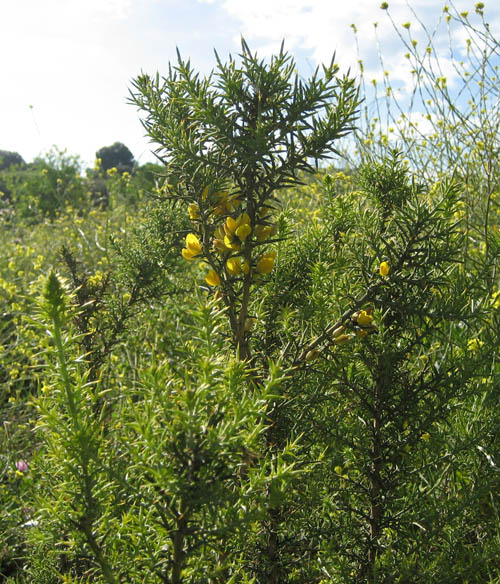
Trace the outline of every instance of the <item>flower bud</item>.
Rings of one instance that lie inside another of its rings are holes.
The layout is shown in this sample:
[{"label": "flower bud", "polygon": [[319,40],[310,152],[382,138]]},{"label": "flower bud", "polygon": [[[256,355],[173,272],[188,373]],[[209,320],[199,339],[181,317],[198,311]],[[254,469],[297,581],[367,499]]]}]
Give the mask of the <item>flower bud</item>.
[{"label": "flower bud", "polygon": [[313,350],[308,351],[305,357],[306,361],[311,361],[315,359],[319,356],[320,352],[318,349],[311,349]]},{"label": "flower bud", "polygon": [[333,341],[335,345],[342,345],[348,343],[351,339],[353,335],[343,334],[333,340],[335,341]]},{"label": "flower bud", "polygon": [[333,331],[332,336],[334,339],[339,337],[344,331],[345,330],[345,326],[342,325],[338,327]]}]

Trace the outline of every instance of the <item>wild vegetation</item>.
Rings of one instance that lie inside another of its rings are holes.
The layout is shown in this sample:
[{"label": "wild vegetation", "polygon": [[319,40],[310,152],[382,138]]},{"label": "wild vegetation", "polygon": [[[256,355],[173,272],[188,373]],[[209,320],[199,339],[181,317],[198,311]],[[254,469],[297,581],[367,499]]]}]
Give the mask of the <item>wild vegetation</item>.
[{"label": "wild vegetation", "polygon": [[[442,26],[458,26],[470,39],[458,57],[453,93],[437,67],[440,56],[430,33],[422,53],[405,25],[408,60],[415,73],[412,105],[405,111],[385,75],[384,94],[368,99],[367,80],[341,76],[334,62],[302,80],[284,49],[268,61],[260,60],[243,41],[239,58],[219,59],[212,76],[202,77],[180,56],[165,77],[141,75],[133,82],[130,99],[157,148],[158,164],[136,165],[128,148],[118,143],[99,150],[95,168],[83,172],[78,158],[56,150],[28,165],[15,153],[0,151],[2,254],[0,258],[0,533],[0,574],[4,582],[201,583],[500,583],[498,336],[500,320],[499,145],[498,44],[483,20],[476,25],[450,7],[444,10]],[[430,124],[418,126],[415,110]]]}]

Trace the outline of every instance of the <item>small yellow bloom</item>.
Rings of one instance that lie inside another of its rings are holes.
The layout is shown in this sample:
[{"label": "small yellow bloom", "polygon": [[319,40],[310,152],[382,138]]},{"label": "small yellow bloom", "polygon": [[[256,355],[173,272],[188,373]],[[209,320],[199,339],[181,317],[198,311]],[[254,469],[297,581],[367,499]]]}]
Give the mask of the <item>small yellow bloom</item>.
[{"label": "small yellow bloom", "polygon": [[477,351],[482,347],[484,343],[480,339],[476,338],[473,338],[468,341],[467,348],[468,350],[473,352]]},{"label": "small yellow bloom", "polygon": [[221,254],[223,254],[230,251],[230,249],[226,247],[223,240],[219,239],[214,239],[213,242],[213,246],[216,251]]},{"label": "small yellow bloom", "polygon": [[190,250],[186,248],[183,248],[181,253],[184,258],[189,261],[193,260],[196,255],[198,255],[198,254],[193,252]]},{"label": "small yellow bloom", "polygon": [[242,270],[241,261],[239,257],[230,257],[226,262],[226,269],[229,274],[233,276],[240,274]]},{"label": "small yellow bloom", "polygon": [[500,308],[500,291],[494,291],[492,295],[492,304],[494,309]]},{"label": "small yellow bloom", "polygon": [[380,274],[382,277],[386,277],[388,275],[389,271],[389,266],[388,262],[384,261],[382,262],[381,263],[379,269]]},{"label": "small yellow bloom", "polygon": [[220,278],[218,274],[212,269],[207,273],[205,280],[207,284],[213,287],[219,286],[220,284]]},{"label": "small yellow bloom", "polygon": [[216,239],[223,240],[225,235],[226,234],[223,226],[219,226],[214,232],[214,236]]},{"label": "small yellow bloom", "polygon": [[265,241],[271,234],[273,227],[274,226],[260,225],[256,227],[255,232],[258,241]]},{"label": "small yellow bloom", "polygon": [[225,235],[224,240],[224,245],[228,248],[237,251],[241,250],[240,249],[240,243],[234,239],[232,235]]},{"label": "small yellow bloom", "polygon": [[266,201],[266,202],[259,212],[259,216],[263,219],[265,218],[271,213],[272,209],[272,201]]},{"label": "small yellow bloom", "polygon": [[197,203],[194,202],[189,204],[188,209],[189,217],[192,221],[199,218],[199,207]]},{"label": "small yellow bloom", "polygon": [[248,236],[251,232],[251,228],[250,225],[245,223],[241,225],[236,229],[235,233],[238,238],[243,242],[245,241]]},{"label": "small yellow bloom", "polygon": [[202,249],[200,242],[198,238],[195,234],[190,233],[186,237],[186,247],[191,250],[196,252],[201,253]]},{"label": "small yellow bloom", "polygon": [[238,225],[235,219],[229,216],[229,218],[228,216],[224,225],[224,230],[227,236],[232,236],[236,230],[238,226]]},{"label": "small yellow bloom", "polygon": [[248,274],[250,271],[250,265],[248,261],[249,260],[244,260],[243,264],[242,262],[241,270],[244,274]]},{"label": "small yellow bloom", "polygon": [[186,248],[182,248],[182,254],[185,259],[190,260],[195,259],[193,258],[202,253],[202,247],[197,236],[191,233],[186,236]]},{"label": "small yellow bloom", "polygon": [[274,266],[276,256],[276,252],[275,251],[269,252],[262,255],[257,262],[256,268],[259,273],[263,274],[267,274],[271,272]]},{"label": "small yellow bloom", "polygon": [[[223,227],[225,235],[224,240],[225,245],[230,248],[236,250],[240,250],[240,242],[244,242],[251,232],[250,222],[250,218],[246,212],[235,219],[229,215],[226,220]],[[239,238],[239,242],[234,241],[235,236]]]},{"label": "small yellow bloom", "polygon": [[181,253],[185,260],[191,261],[195,259],[199,254],[190,250],[186,248],[183,248],[181,252]]},{"label": "small yellow bloom", "polygon": [[237,225],[237,226],[246,225],[250,225],[250,219],[249,215],[245,212],[241,214],[236,221]]},{"label": "small yellow bloom", "polygon": [[357,318],[357,323],[361,326],[366,326],[370,325],[373,319],[373,316],[369,314],[364,310],[361,310],[358,315]]}]

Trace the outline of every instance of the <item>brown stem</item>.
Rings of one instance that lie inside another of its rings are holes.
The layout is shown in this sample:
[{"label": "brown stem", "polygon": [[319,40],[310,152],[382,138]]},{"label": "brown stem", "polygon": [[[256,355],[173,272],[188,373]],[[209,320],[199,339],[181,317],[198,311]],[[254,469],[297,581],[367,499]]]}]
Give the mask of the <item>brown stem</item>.
[{"label": "brown stem", "polygon": [[280,584],[282,581],[282,571],[280,566],[279,557],[278,527],[282,520],[278,509],[272,509],[269,513],[270,517],[269,522],[269,532],[267,546],[267,559],[269,567],[266,581],[270,584]]},{"label": "brown stem", "polygon": [[248,305],[250,297],[251,278],[251,274],[249,273],[244,276],[242,298],[241,306],[236,325],[236,342],[240,361],[248,361],[251,356],[249,343],[245,333],[245,326],[248,315]]},{"label": "brown stem", "polygon": [[[376,384],[372,426],[373,426],[371,456],[370,487],[369,486],[370,506],[370,515],[369,520],[370,532],[370,536],[366,561],[366,578],[368,583],[375,584],[376,580],[376,565],[379,552],[379,542],[382,526],[382,522],[384,510],[381,497],[383,492],[381,475],[382,467],[381,426],[381,392],[383,382],[381,372]],[[381,364],[379,362],[379,372]]]},{"label": "brown stem", "polygon": [[173,563],[171,580],[172,584],[180,584],[181,582],[182,570],[184,566],[185,555],[184,550],[185,531],[187,526],[187,519],[183,510],[184,506],[181,504],[181,510],[178,515],[176,521],[176,529],[173,536]]}]

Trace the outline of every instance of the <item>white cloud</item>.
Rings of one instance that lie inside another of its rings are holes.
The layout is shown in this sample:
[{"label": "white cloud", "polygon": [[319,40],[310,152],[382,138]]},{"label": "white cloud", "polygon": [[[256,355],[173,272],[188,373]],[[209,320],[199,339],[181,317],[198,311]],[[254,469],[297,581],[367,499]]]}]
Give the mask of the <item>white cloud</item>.
[{"label": "white cloud", "polygon": [[[286,46],[291,53],[299,49],[308,51],[316,64],[330,61],[332,54],[336,50],[337,60],[344,69],[350,68],[356,71],[358,59],[363,59],[369,77],[380,72],[376,36],[380,44],[386,68],[397,74],[401,80],[408,83],[409,79],[403,56],[405,51],[390,21],[389,14],[405,42],[411,43],[410,35],[423,46],[427,44],[428,34],[432,34],[442,15],[442,6],[433,0],[412,0],[409,5],[401,0],[390,2],[388,15],[381,9],[379,0],[358,0],[354,2],[337,2],[333,0],[255,0],[251,2],[240,0],[219,0],[220,5],[234,18],[240,22],[241,34],[264,54],[279,41],[285,38]],[[499,28],[500,7],[487,8],[487,14],[494,30]],[[458,0],[454,3],[458,10],[468,10],[471,5],[470,0]],[[440,34],[434,41],[439,44],[446,42],[444,25]],[[453,33],[463,46],[463,31],[459,29]],[[352,24],[356,24],[359,55],[357,49]],[[410,32],[402,26],[406,22],[412,22]],[[447,74],[453,75],[451,68],[447,67]],[[476,18],[472,11],[470,19]]]}]

